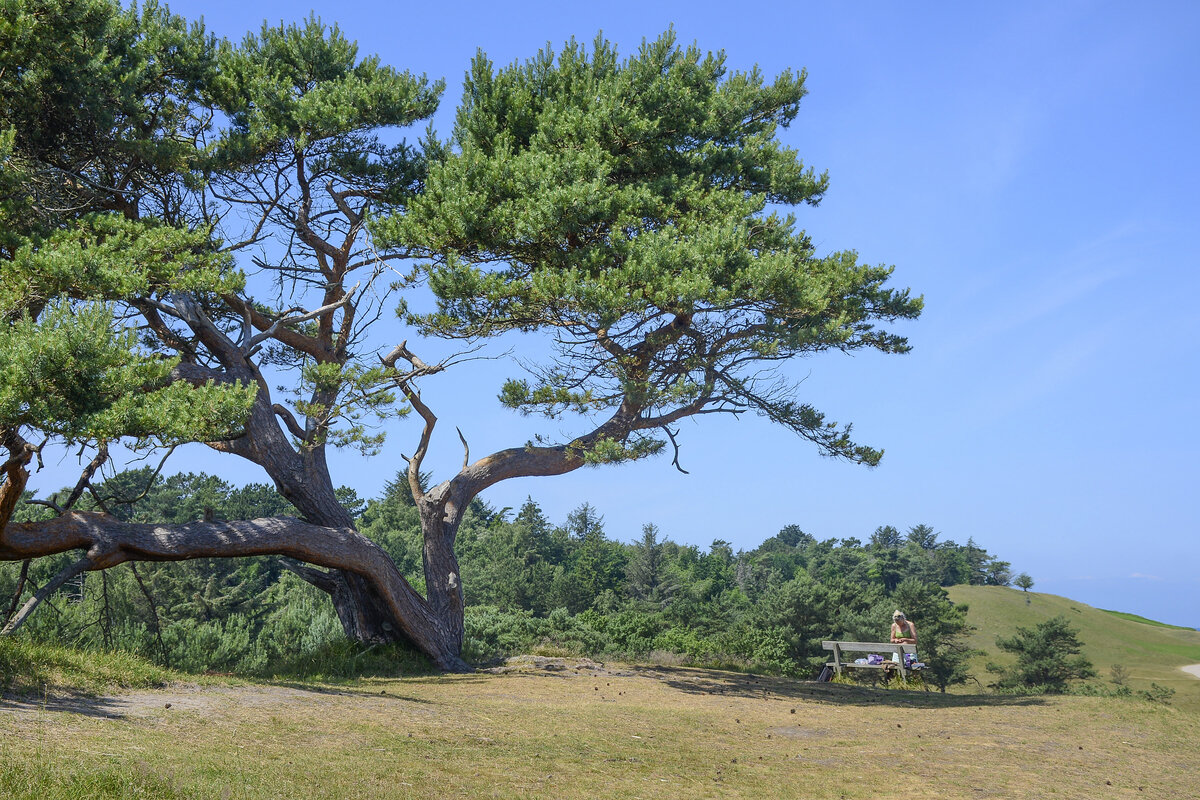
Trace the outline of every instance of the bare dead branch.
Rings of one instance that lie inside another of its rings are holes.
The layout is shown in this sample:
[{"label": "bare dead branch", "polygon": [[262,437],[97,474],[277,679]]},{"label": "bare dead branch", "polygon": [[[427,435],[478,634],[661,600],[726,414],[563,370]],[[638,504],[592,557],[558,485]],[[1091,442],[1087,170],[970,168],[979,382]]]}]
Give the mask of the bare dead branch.
[{"label": "bare dead branch", "polygon": [[279,342],[308,355],[321,362],[328,361],[331,355],[318,339],[286,327],[278,328],[275,321],[263,314],[241,298],[231,293],[222,294],[222,300],[238,313],[248,314],[254,327],[261,331],[265,331],[273,326],[277,327],[272,335]]},{"label": "bare dead branch", "polygon": [[469,455],[469,446],[460,428],[456,426],[456,431],[464,448],[464,459],[462,469],[466,469],[470,462]]},{"label": "bare dead branch", "polygon": [[12,600],[6,612],[0,621],[0,625],[6,625],[13,616],[16,611],[27,581],[29,568],[33,559],[25,559],[22,563]]},{"label": "bare dead branch", "polygon": [[98,443],[96,455],[83,470],[77,483],[58,512],[60,514],[71,509],[90,484],[95,473],[108,459],[109,455],[107,443],[103,440]]},{"label": "bare dead branch", "polygon": [[[121,497],[112,494],[105,498],[105,503],[111,502],[120,505],[133,505],[146,497],[149,493],[162,471],[168,458],[172,455],[176,447],[171,445],[149,477],[143,489],[135,496],[131,498]],[[60,513],[70,510],[70,506],[66,506]]]},{"label": "bare dead branch", "polygon": [[274,338],[281,326],[288,326],[297,325],[317,318],[349,305],[360,284],[355,283],[339,300],[326,304],[319,308],[294,317],[282,317],[274,321],[267,329],[251,338],[243,348],[247,355],[252,355],[259,346],[268,339]]},{"label": "bare dead branch", "polygon": [[154,624],[154,630],[163,662],[169,666],[168,659],[167,650],[163,641],[161,631],[161,624],[156,604],[153,597],[148,588],[145,584],[134,562],[130,562],[130,567],[133,575],[148,604]]},{"label": "bare dead branch", "polygon": [[0,632],[0,636],[6,636],[15,633],[36,609],[38,605],[57,590],[68,580],[83,572],[92,565],[91,559],[85,556],[63,569],[29,599],[16,615],[11,618]]},{"label": "bare dead branch", "polygon": [[419,500],[426,495],[420,483],[420,469],[421,463],[427,452],[433,431],[438,419],[421,399],[419,393],[412,385],[411,380],[419,375],[430,374],[441,371],[442,367],[438,365],[431,367],[410,351],[406,340],[394,348],[392,352],[381,358],[381,362],[390,369],[395,370],[397,361],[402,358],[413,366],[413,371],[405,375],[396,376],[395,383],[409,402],[422,418],[424,422],[418,446],[412,458],[408,460],[407,476],[414,499]]},{"label": "bare dead branch", "polygon": [[675,437],[677,432],[672,430],[666,424],[662,428],[672,445],[674,452],[674,456],[671,464],[680,472],[684,474],[690,474],[687,470],[683,469],[679,461],[680,449],[677,441]]}]

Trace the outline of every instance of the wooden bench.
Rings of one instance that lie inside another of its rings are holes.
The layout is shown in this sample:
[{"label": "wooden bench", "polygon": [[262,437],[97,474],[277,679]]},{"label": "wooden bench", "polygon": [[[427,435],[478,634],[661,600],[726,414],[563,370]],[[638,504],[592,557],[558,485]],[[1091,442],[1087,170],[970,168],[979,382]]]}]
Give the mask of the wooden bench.
[{"label": "wooden bench", "polygon": [[[868,642],[823,641],[822,645],[825,650],[832,650],[833,660],[826,665],[832,667],[839,676],[844,668],[862,668],[887,670],[898,669],[901,678],[906,679],[911,670],[904,664],[904,653],[916,654],[917,646],[913,644]],[[853,660],[843,660],[843,652],[862,653],[875,653],[884,656],[884,661],[880,664],[853,663]],[[898,654],[899,664],[891,660],[891,654]]]}]

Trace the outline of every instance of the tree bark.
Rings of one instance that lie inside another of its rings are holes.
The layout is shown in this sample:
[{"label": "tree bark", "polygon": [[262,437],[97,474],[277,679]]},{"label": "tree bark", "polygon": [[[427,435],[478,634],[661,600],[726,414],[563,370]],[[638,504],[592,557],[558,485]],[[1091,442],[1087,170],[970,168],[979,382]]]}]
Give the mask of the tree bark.
[{"label": "tree bark", "polygon": [[[245,422],[244,435],[235,440],[209,443],[214,449],[240,456],[259,465],[271,478],[280,494],[292,504],[309,523],[330,528],[354,528],[353,520],[336,498],[322,446],[295,446],[281,428],[267,389],[255,371],[248,366],[230,367],[224,373],[187,364],[181,364],[176,370],[177,379],[198,383],[208,380],[258,382],[260,389]],[[347,637],[365,643],[385,643],[404,640],[403,628],[383,598],[383,591],[364,576],[343,570],[318,576],[311,571],[296,571],[306,580],[329,594]],[[409,591],[419,600],[419,595],[409,587]]]},{"label": "tree bark", "polygon": [[450,487],[449,483],[441,485],[425,495],[418,504],[423,537],[422,555],[427,597],[431,610],[446,627],[460,652],[465,628],[465,603],[460,570],[454,548],[457,532],[467,503],[458,504],[447,497]]}]

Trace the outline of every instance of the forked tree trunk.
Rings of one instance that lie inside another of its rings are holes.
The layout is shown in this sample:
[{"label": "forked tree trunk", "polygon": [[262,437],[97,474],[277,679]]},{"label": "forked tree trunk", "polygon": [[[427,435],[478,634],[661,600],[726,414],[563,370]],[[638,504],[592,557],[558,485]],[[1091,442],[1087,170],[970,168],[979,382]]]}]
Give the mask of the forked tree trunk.
[{"label": "forked tree trunk", "polygon": [[[374,588],[362,576],[341,570],[325,573],[297,570],[299,575],[329,594],[346,636],[356,641],[372,644],[400,641],[404,638],[399,625]],[[327,471],[309,464],[300,481],[294,480],[294,470],[278,470],[272,475],[281,494],[301,512],[306,520],[325,527],[354,528],[353,520],[336,499]]]},{"label": "forked tree trunk", "polygon": [[[564,474],[584,465],[578,451],[600,436],[627,432],[611,422],[568,446],[515,448],[495,453],[465,466],[455,478],[421,494],[417,501],[424,541],[423,558],[428,597],[423,597],[410,586],[387,553],[355,530],[349,514],[336,500],[322,452],[298,453],[290,447],[271,447],[280,431],[258,402],[247,427],[265,434],[261,437],[249,435],[225,448],[264,466],[277,488],[306,518],[276,518],[231,522],[199,522],[180,525],[133,525],[102,514],[70,513],[45,522],[3,526],[7,517],[0,513],[0,560],[20,560],[80,549],[87,552],[79,569],[102,570],[127,561],[174,561],[200,558],[278,555],[327,569],[294,568],[302,577],[330,594],[347,636],[366,642],[410,641],[442,670],[471,671],[461,657],[464,629],[464,600],[461,576],[453,545],[468,503],[488,486],[511,477]],[[0,488],[0,512],[10,512],[27,479],[28,449],[20,450],[23,440],[0,431],[12,457],[4,466],[8,478]]]},{"label": "forked tree trunk", "polygon": [[[280,429],[273,409],[264,392],[253,405],[247,420],[245,434],[239,441],[214,444],[217,449],[235,453],[261,466],[272,479],[278,492],[296,508],[306,521],[327,528],[354,529],[354,521],[337,500],[323,448],[319,446],[297,452]],[[373,644],[401,641],[409,638],[382,591],[370,577],[344,570],[323,571],[310,569],[296,569],[297,574],[329,595],[346,636],[356,641]],[[407,586],[398,570],[392,565],[396,578]],[[430,654],[436,660],[446,660],[447,654]],[[458,654],[456,649],[452,655],[455,660]],[[408,590],[419,599],[410,586]]]}]

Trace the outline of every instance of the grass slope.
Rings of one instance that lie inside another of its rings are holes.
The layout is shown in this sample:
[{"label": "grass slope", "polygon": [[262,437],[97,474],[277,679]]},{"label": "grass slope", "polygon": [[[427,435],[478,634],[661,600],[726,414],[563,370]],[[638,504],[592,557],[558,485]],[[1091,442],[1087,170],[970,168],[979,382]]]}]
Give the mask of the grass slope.
[{"label": "grass slope", "polygon": [[1151,625],[1181,630],[1196,630],[1195,628],[1173,625],[1146,618],[1135,614],[1105,609],[1099,609],[1107,613],[1125,619],[1143,623]]},{"label": "grass slope", "polygon": [[1184,665],[1200,664],[1200,631],[1165,625],[1095,608],[1064,597],[1003,587],[964,586],[948,588],[952,602],[969,604],[968,621],[977,628],[971,638],[971,645],[987,653],[972,662],[972,671],[985,685],[995,678],[984,669],[987,662],[1005,663],[1011,657],[1000,652],[995,645],[996,636],[1011,636],[1017,627],[1030,628],[1051,617],[1063,615],[1080,631],[1079,638],[1084,644],[1084,654],[1093,662],[1099,674],[1095,681],[1108,684],[1111,666],[1116,663],[1125,666],[1130,674],[1128,683],[1134,690],[1145,689],[1153,682],[1176,690],[1174,706],[1200,712],[1200,681],[1178,669]]},{"label": "grass slope", "polygon": [[92,694],[114,690],[162,687],[187,676],[161,667],[138,657],[123,653],[87,652],[54,645],[31,642],[23,637],[0,637],[0,694],[23,695],[46,695],[66,692]]}]

